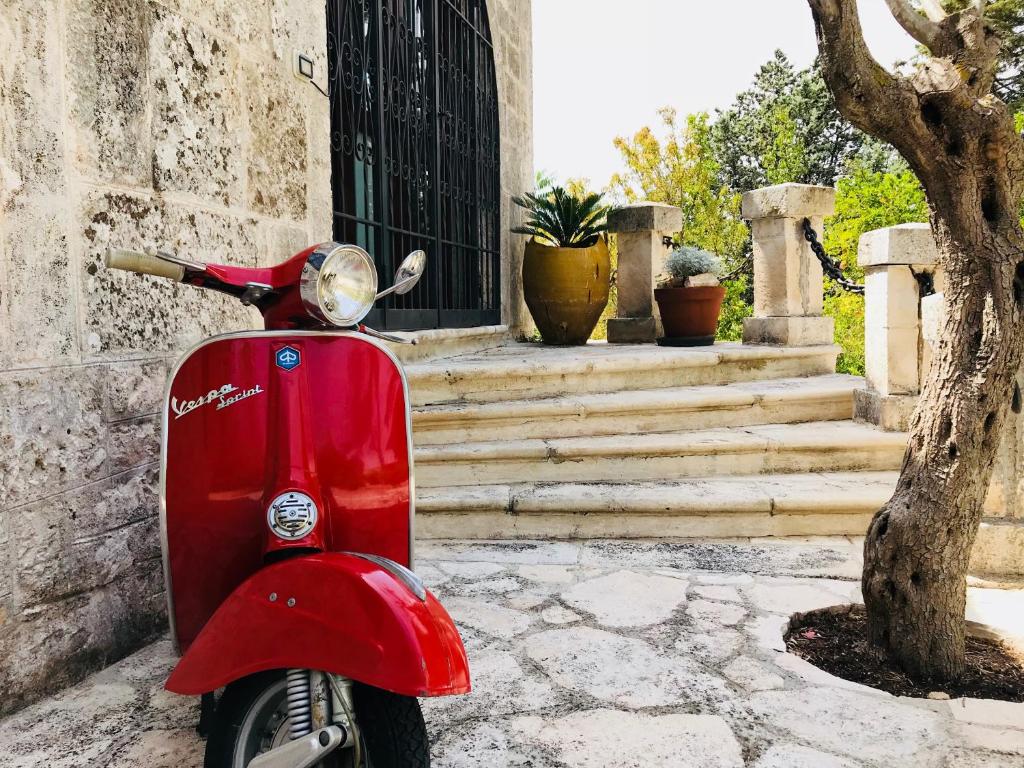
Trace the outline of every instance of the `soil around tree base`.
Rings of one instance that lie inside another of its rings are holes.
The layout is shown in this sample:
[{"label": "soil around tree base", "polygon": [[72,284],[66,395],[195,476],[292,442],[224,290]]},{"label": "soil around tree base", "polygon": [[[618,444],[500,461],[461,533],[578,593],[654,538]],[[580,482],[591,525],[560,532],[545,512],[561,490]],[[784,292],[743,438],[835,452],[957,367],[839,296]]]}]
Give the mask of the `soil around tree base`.
[{"label": "soil around tree base", "polygon": [[945,693],[951,698],[966,697],[1024,702],[1024,658],[997,640],[972,636],[967,637],[967,668],[961,678],[953,682],[926,684],[918,683],[893,665],[868,642],[866,613],[862,605],[827,608],[793,616],[785,638],[787,649],[819,668],[835,676],[901,696],[926,698],[932,693]]}]

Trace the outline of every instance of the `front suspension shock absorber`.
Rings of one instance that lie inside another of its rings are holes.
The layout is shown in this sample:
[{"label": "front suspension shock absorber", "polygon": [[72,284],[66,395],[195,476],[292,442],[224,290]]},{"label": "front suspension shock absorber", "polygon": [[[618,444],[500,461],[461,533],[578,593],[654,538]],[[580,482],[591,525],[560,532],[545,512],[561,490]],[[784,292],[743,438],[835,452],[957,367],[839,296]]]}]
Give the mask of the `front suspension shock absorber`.
[{"label": "front suspension shock absorber", "polygon": [[287,674],[287,709],[289,720],[289,738],[294,740],[312,733],[311,683],[309,670],[301,669],[288,669]]}]

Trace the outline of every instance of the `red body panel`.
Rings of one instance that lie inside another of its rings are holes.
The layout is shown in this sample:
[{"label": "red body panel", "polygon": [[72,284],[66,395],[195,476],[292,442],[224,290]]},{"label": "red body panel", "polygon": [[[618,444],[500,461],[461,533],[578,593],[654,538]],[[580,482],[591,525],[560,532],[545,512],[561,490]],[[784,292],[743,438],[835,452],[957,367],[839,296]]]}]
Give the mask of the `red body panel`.
[{"label": "red body panel", "polygon": [[[359,334],[327,331],[315,333],[252,333],[219,337],[198,348],[182,362],[172,381],[165,420],[164,509],[165,557],[173,627],[179,647],[186,651],[225,600],[284,547],[371,553],[411,567],[411,463],[407,397],[402,373],[390,354]],[[280,542],[268,531],[267,509],[274,496],[293,489],[311,495],[320,511],[313,534],[296,542]],[[238,633],[237,642],[245,646],[287,629],[274,624],[282,618],[274,609],[271,622]],[[300,363],[288,371],[276,365],[275,354],[286,346],[299,353]],[[345,623],[352,619],[341,599],[317,606]],[[234,654],[235,646],[225,644],[217,653]],[[319,668],[307,659],[297,666]]]},{"label": "red body panel", "polygon": [[192,695],[208,692],[241,677],[269,669],[312,668],[340,675],[406,696],[436,696],[469,692],[468,664],[462,644],[448,614],[430,593],[423,601],[393,575],[374,564],[353,555],[326,553],[293,558],[262,569],[234,591],[203,629],[169,679],[166,687],[173,692]]},{"label": "red body panel", "polygon": [[257,305],[263,315],[265,327],[271,330],[318,328],[321,324],[308,313],[301,299],[299,288],[300,276],[309,256],[318,246],[313,246],[297,254],[285,262],[269,267],[250,268],[226,265],[208,264],[203,271],[187,271],[183,282],[196,286],[224,292],[240,297],[248,285],[255,284],[267,287],[271,292],[259,301]]}]

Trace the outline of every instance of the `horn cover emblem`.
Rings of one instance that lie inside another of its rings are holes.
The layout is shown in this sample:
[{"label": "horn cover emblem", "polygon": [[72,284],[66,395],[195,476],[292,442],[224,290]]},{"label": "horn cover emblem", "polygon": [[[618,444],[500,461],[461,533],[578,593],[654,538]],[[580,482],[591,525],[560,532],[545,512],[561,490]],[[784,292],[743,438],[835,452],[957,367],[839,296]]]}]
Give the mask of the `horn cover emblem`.
[{"label": "horn cover emblem", "polygon": [[300,539],[310,534],[315,527],[318,517],[318,509],[312,498],[300,492],[290,491],[281,494],[272,501],[268,510],[267,521],[272,532],[281,539],[290,540]]}]

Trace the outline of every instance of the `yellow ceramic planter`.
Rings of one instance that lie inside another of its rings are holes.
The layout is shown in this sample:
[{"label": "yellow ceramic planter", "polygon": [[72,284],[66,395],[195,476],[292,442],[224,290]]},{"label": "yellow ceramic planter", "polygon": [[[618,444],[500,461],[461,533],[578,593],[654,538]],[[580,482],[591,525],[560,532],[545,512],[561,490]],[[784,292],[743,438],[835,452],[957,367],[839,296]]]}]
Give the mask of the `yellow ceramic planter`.
[{"label": "yellow ceramic planter", "polygon": [[608,301],[610,284],[610,254],[605,240],[602,236],[595,245],[584,248],[563,248],[547,246],[532,240],[527,243],[523,267],[523,278],[525,301],[545,343],[555,345],[582,345],[588,340]]}]

